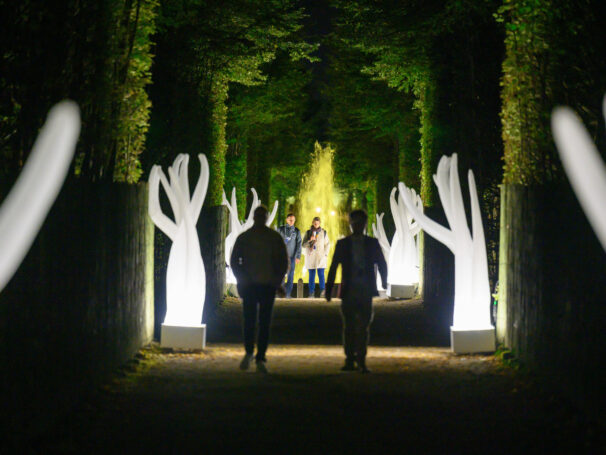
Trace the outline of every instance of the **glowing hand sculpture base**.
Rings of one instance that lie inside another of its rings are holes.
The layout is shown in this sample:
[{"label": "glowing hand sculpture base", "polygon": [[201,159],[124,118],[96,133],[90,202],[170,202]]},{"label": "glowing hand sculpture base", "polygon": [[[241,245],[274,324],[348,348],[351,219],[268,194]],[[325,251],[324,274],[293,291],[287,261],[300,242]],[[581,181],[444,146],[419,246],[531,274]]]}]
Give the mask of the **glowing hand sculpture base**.
[{"label": "glowing hand sculpture base", "polygon": [[[205,295],[205,273],[196,226],[206,193],[209,179],[209,169],[206,157],[202,154],[198,155],[201,166],[200,176],[191,199],[189,190],[188,169],[189,155],[179,154],[172,165],[168,170],[170,184],[159,165],[152,166],[149,179],[149,215],[158,228],[162,230],[173,242],[168,261],[166,281],[166,294],[167,310],[161,333],[161,345],[166,347],[196,349],[203,349],[205,345],[206,326],[201,324]],[[160,182],[166,192],[175,218],[174,223],[161,210],[159,196]]]},{"label": "glowing hand sculpture base", "polygon": [[43,127],[40,132],[26,163],[12,190],[5,199],[0,209],[0,291],[4,288],[20,265],[36,236],[59,192],[69,169],[71,163],[80,129],[80,119],[78,106],[72,101],[63,101],[52,108]]},{"label": "glowing hand sculpture base", "polygon": [[[553,135],[566,173],[585,213],[602,246],[606,251],[606,212],[605,208],[606,194],[606,166],[586,129],[573,111],[566,107],[560,107],[555,110],[552,117],[552,125]],[[606,96],[603,101],[603,112],[606,120]]]},{"label": "glowing hand sculpture base", "polygon": [[455,294],[453,324],[451,328],[451,349],[456,353],[489,352],[495,350],[495,331],[490,320],[490,294],[485,240],[473,172],[469,169],[468,178],[471,205],[473,237],[469,231],[461,191],[457,167],[457,155],[453,153],[452,157],[443,156],[439,162],[437,174],[433,175],[449,225],[450,230],[437,223],[419,211],[415,203],[416,195],[414,191],[399,183],[400,193],[408,209],[424,231],[449,248],[455,256]]},{"label": "glowing hand sculpture base", "polygon": [[[223,204],[228,208],[229,214],[229,233],[226,237],[225,242],[226,283],[231,284],[236,284],[237,282],[229,264],[233,247],[238,236],[243,232],[249,229],[253,226],[253,217],[255,209],[262,204],[255,189],[251,188],[253,199],[248,216],[245,222],[240,223],[238,216],[237,202],[236,197],[236,190],[234,186],[231,196],[231,202],[227,200],[225,193],[223,193]],[[275,201],[274,206],[265,225],[270,226],[276,215],[278,207],[278,201]]]}]

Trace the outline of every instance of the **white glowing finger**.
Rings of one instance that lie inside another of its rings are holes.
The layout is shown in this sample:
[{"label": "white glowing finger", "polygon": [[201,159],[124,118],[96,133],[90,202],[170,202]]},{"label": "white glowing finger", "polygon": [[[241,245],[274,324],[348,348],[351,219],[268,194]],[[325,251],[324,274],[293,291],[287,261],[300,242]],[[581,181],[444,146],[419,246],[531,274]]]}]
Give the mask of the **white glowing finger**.
[{"label": "white glowing finger", "polygon": [[387,263],[389,260],[390,246],[389,241],[386,234],[384,229],[383,222],[384,213],[376,214],[376,221],[377,219],[376,226],[373,222],[373,229],[381,247],[384,257]]},{"label": "white glowing finger", "polygon": [[[190,199],[189,186],[186,182],[188,170],[188,157],[180,153],[176,158],[172,166],[168,169],[170,181],[167,180],[159,166],[154,166],[150,175],[149,187],[150,187],[149,206],[150,216],[156,225],[168,234],[173,242],[170,251],[167,268],[166,289],[167,312],[164,322],[164,326],[201,327],[202,316],[205,296],[205,273],[196,226],[200,211],[202,207],[208,181],[208,168],[203,165],[194,196]],[[160,181],[170,200],[175,218],[174,223],[162,213],[159,202]],[[205,158],[200,161],[205,162]]]},{"label": "white glowing finger", "polygon": [[174,242],[177,232],[177,225],[164,214],[161,209],[159,195],[160,177],[162,173],[160,166],[153,166],[148,180],[148,212],[150,217],[156,226],[160,229]]},{"label": "white glowing finger", "polygon": [[[586,129],[573,111],[566,107],[555,108],[552,118],[552,129],[555,142],[566,173],[581,205],[591,225],[604,249],[606,250],[606,166]],[[606,97],[604,106],[606,118]]]},{"label": "white glowing finger", "polygon": [[276,215],[279,203],[278,201],[275,201],[274,206],[272,211],[269,215],[267,220],[266,225],[269,226],[271,225]]},{"label": "white glowing finger", "polygon": [[180,164],[177,169],[177,174],[179,181],[179,187],[182,194],[190,194],[188,173],[189,155],[184,154],[184,156]]},{"label": "white glowing finger", "polygon": [[18,268],[36,236],[60,190],[70,167],[80,129],[79,107],[73,102],[64,101],[54,106],[49,112],[46,122],[40,132],[27,161],[17,181],[0,208],[0,290],[2,290]]},{"label": "white glowing finger", "polygon": [[416,207],[411,194],[401,182],[400,185],[400,190],[407,209],[411,211],[415,219],[421,226],[423,230],[449,248],[453,253],[455,248],[454,243],[454,238],[451,231],[428,217]]},{"label": "white glowing finger", "polygon": [[166,176],[158,165],[159,172],[158,173],[159,179],[164,190],[169,200],[175,219],[179,219],[181,216],[180,209],[180,205],[177,196],[174,191],[173,187],[166,177]]},{"label": "white glowing finger", "polygon": [[190,209],[190,215],[192,216],[194,224],[197,223],[205,198],[208,186],[210,175],[208,161],[205,155],[199,154],[198,156],[201,168],[200,175],[189,205]]}]

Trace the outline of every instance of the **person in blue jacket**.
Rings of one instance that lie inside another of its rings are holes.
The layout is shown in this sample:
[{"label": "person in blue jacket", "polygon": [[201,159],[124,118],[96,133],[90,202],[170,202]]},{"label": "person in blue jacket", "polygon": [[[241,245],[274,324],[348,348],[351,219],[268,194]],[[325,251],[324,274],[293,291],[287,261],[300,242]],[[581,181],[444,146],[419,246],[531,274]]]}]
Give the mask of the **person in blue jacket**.
[{"label": "person in blue jacket", "polygon": [[293,286],[294,273],[296,264],[300,263],[302,240],[300,230],[294,226],[296,219],[294,213],[289,213],[286,217],[286,224],[279,227],[278,231],[284,240],[287,251],[289,263],[289,268],[284,289],[286,298],[290,298]]}]

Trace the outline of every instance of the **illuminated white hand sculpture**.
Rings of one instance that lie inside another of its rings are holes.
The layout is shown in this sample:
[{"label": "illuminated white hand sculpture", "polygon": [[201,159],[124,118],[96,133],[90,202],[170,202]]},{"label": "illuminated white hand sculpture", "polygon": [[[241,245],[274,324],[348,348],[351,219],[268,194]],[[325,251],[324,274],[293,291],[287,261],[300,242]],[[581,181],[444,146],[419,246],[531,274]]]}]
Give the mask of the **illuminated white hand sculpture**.
[{"label": "illuminated white hand sculpture", "polygon": [[[560,107],[555,109],[552,118],[552,127],[554,139],[567,175],[583,209],[591,225],[603,247],[606,251],[606,166],[590,136],[575,113],[569,107]],[[603,102],[603,112],[606,120],[606,96]]]},{"label": "illuminated white hand sculpture", "polygon": [[[419,224],[413,221],[413,216],[407,209],[401,195],[396,199],[395,194],[397,189],[395,187],[390,194],[390,205],[396,231],[394,235],[389,253],[388,267],[389,273],[388,282],[393,285],[411,285],[419,282],[418,258],[418,252],[415,237],[420,231]],[[418,211],[422,212],[422,203],[419,196],[415,196],[414,203]]]},{"label": "illuminated white hand sculpture", "polygon": [[437,174],[433,175],[450,228],[449,230],[432,220],[421,212],[415,203],[416,193],[399,183],[400,193],[408,209],[424,231],[448,247],[455,255],[455,295],[453,325],[452,331],[493,330],[490,319],[490,295],[485,241],[475,182],[473,172],[469,170],[468,177],[471,207],[473,239],[468,227],[461,191],[457,167],[457,155],[453,153],[452,157],[443,156],[439,162]]},{"label": "illuminated white hand sculpture", "polygon": [[24,167],[19,177],[0,208],[0,291],[4,288],[19,266],[28,251],[58,194],[65,179],[71,163],[80,129],[79,107],[73,102],[63,101],[52,108],[43,127],[40,132]]},{"label": "illuminated white hand sculpture", "polygon": [[[229,214],[229,233],[226,237],[225,244],[225,260],[227,268],[226,273],[226,282],[235,284],[237,281],[230,267],[230,260],[233,247],[238,236],[243,232],[249,229],[253,226],[254,210],[262,204],[255,189],[251,188],[253,195],[253,200],[250,207],[249,214],[245,222],[241,223],[238,218],[236,191],[234,186],[231,196],[231,203],[227,198],[223,191],[223,204],[228,208]],[[274,219],[278,208],[278,201],[275,201],[273,209],[268,218],[266,225],[270,226]]]},{"label": "illuminated white hand sculpture", "polygon": [[226,197],[225,192],[223,192],[223,204],[228,208],[229,214],[229,232],[225,240],[225,252],[226,274],[226,282],[229,283],[235,284],[237,281],[230,267],[230,259],[234,244],[236,239],[242,231],[242,225],[238,218],[236,195],[235,186],[232,190],[231,199],[231,204]]},{"label": "illuminated white hand sculpture", "polygon": [[[420,225],[414,219],[410,211],[406,210],[406,216],[410,232],[413,237],[414,241],[415,251],[410,259],[411,263],[411,267],[416,268],[416,277],[418,280],[419,266],[420,248],[420,244],[419,235],[422,229]],[[420,195],[416,195],[415,203],[419,211],[423,214],[423,204]],[[400,195],[401,204],[405,209],[405,205]]]},{"label": "illuminated white hand sculpture", "polygon": [[[383,222],[384,213],[376,214],[376,224],[373,222],[372,227],[373,232],[379,243],[386,263],[388,263],[389,259],[390,245],[384,229]],[[382,285],[381,278],[379,274],[377,274],[377,289],[384,290]],[[389,273],[389,267],[388,270]]]},{"label": "illuminated white hand sculpture", "polygon": [[376,214],[376,224],[374,223],[372,224],[372,228],[376,238],[378,239],[380,245],[386,262],[389,260],[390,244],[384,229],[383,222],[384,213]]},{"label": "illuminated white hand sculpture", "polygon": [[[149,215],[153,221],[173,242],[169,256],[166,281],[166,292],[167,310],[164,324],[171,326],[196,327],[201,325],[205,294],[205,273],[196,226],[206,193],[209,179],[209,169],[206,157],[202,154],[198,155],[201,166],[200,176],[191,200],[188,177],[188,169],[189,155],[179,154],[172,165],[168,170],[170,184],[160,166],[153,166],[149,178]],[[171,220],[161,210],[159,196],[161,183],[169,199],[175,219]]]},{"label": "illuminated white hand sculpture", "polygon": [[[245,231],[251,228],[253,225],[254,212],[256,208],[260,206],[262,202],[258,197],[258,195],[255,189],[251,187],[251,191],[253,194],[253,200],[250,207],[249,214],[246,220],[242,226],[241,232]],[[265,225],[269,227],[272,223],[274,219],[277,212],[278,205],[278,201],[275,201],[274,206],[271,212]]]}]

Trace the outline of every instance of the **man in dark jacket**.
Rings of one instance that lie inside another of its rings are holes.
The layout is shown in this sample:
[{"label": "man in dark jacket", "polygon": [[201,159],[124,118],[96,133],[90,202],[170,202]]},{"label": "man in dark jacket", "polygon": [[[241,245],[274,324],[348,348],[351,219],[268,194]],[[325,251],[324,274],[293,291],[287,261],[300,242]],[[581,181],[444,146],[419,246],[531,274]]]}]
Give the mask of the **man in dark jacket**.
[{"label": "man in dark jacket", "polygon": [[341,264],[342,270],[341,295],[342,301],[341,307],[343,320],[343,340],[346,359],[343,371],[351,371],[356,369],[356,362],[359,370],[364,373],[369,372],[365,362],[369,337],[369,329],[373,318],[372,297],[379,296],[376,285],[375,265],[377,266],[381,277],[383,287],[387,289],[387,266],[377,239],[364,235],[367,222],[367,215],[362,209],[350,212],[349,219],[352,231],[351,235],[337,242],[329,272],[326,287],[326,299],[330,301],[338,264]]},{"label": "man in dark jacket", "polygon": [[246,353],[240,365],[241,370],[247,370],[253,357],[255,328],[258,314],[259,324],[256,360],[257,371],[267,373],[265,355],[268,345],[271,318],[276,291],[280,287],[288,266],[286,250],[284,242],[279,234],[265,225],[268,217],[268,211],[264,206],[260,206],[255,209],[253,217],[254,222],[253,227],[240,234],[236,240],[232,252],[230,263],[237,281],[238,292],[243,301],[243,322],[244,344]]},{"label": "man in dark jacket", "polygon": [[295,214],[289,213],[286,218],[286,224],[279,227],[278,231],[284,240],[286,247],[290,266],[285,287],[285,297],[290,298],[293,286],[295,266],[300,262],[302,240],[300,230],[294,226],[295,220]]}]

